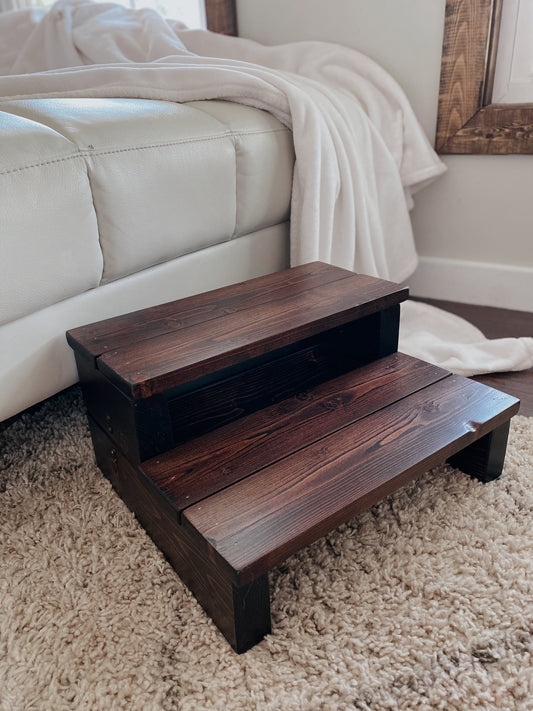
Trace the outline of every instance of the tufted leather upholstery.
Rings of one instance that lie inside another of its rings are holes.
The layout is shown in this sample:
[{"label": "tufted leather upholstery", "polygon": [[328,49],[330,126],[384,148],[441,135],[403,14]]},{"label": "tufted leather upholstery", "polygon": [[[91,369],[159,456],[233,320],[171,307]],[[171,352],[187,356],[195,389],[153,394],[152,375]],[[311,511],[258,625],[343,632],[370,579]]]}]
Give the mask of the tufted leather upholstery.
[{"label": "tufted leather upholstery", "polygon": [[0,156],[0,221],[4,246],[0,271],[0,323],[5,323],[98,286],[183,255],[283,222],[288,218],[294,156],[290,132],[268,113],[237,104],[203,101],[180,105],[169,102],[125,99],[36,99],[6,102],[1,105],[0,126],[3,147]]},{"label": "tufted leather upholstery", "polygon": [[288,220],[294,158],[291,133],[267,112],[228,102],[202,101],[180,105],[169,102],[126,99],[79,99],[20,100],[0,103],[0,231],[2,250],[0,267],[0,421],[72,384],[77,379],[74,358],[63,334],[72,327],[257,276],[288,266]]}]

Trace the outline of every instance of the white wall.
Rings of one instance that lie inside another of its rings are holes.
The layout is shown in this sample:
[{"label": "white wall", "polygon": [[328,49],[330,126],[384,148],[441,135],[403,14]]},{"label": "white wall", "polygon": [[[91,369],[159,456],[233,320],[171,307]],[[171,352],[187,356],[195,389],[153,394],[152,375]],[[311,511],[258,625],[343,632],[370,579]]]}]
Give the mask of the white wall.
[{"label": "white wall", "polygon": [[444,10],[444,0],[237,0],[239,35],[270,45],[302,40],[319,40],[335,42],[358,49],[375,59],[397,79],[407,93],[427,133],[434,132],[439,79]]},{"label": "white wall", "polygon": [[[533,310],[533,156],[444,156],[449,172],[417,196],[412,218],[421,265],[410,286],[414,293],[476,303],[494,303],[512,308]],[[316,39],[335,42],[356,48],[372,57],[391,73],[404,88],[428,136],[433,140],[435,131],[445,0],[237,0],[239,34],[266,44],[277,44],[300,40]],[[502,303],[501,290],[504,281],[504,295]]]}]

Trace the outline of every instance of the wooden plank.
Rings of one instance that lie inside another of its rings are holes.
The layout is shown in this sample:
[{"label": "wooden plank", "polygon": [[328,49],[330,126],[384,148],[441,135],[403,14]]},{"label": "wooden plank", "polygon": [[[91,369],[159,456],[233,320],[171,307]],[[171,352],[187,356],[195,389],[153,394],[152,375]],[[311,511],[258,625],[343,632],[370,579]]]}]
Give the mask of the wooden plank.
[{"label": "wooden plank", "polygon": [[224,557],[235,571],[235,578],[241,584],[268,570],[296,551],[380,500],[414,478],[472,443],[506,421],[517,411],[519,403],[516,399],[459,376],[450,376],[325,438],[188,508],[183,513],[183,523],[199,533],[198,537]]},{"label": "wooden plank", "polygon": [[315,388],[248,416],[143,463],[143,471],[165,494],[179,512],[206,497],[301,449],[315,441],[449,375],[448,371],[402,354],[396,353],[323,384]]},{"label": "wooden plank", "polygon": [[261,303],[267,303],[284,295],[289,296],[322,284],[353,276],[352,272],[318,262],[307,264],[181,299],[125,314],[67,331],[67,339],[72,347],[89,357],[96,358],[103,353],[120,349],[125,346],[196,325],[207,322],[233,312],[249,308]]},{"label": "wooden plank", "polygon": [[162,392],[217,371],[265,354],[399,303],[407,298],[409,291],[393,283],[361,275],[349,277],[294,294],[286,295],[241,311],[226,314],[216,319],[138,343],[133,343],[118,350],[104,354],[98,358],[98,367],[121,390],[136,399]]}]

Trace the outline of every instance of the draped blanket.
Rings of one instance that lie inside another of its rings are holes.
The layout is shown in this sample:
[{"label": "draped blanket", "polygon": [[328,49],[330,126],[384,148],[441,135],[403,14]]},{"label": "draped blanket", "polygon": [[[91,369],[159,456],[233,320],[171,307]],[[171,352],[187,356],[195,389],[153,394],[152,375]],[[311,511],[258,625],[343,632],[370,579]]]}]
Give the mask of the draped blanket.
[{"label": "draped blanket", "polygon": [[[36,97],[122,97],[157,99],[181,102],[206,99],[234,101],[267,110],[292,130],[296,155],[291,208],[291,265],[317,260],[395,281],[405,281],[416,268],[417,259],[409,216],[413,193],[446,170],[429,144],[401,88],[379,65],[356,51],[327,43],[303,42],[269,48],[241,38],[226,37],[202,30],[188,30],[178,21],[167,21],[151,10],[132,11],[111,3],[94,3],[89,0],[59,0],[48,13],[39,9],[0,14],[0,101]],[[495,368],[490,349],[480,358],[479,347],[470,362],[465,342],[473,339],[468,333],[459,345],[459,357],[454,353],[456,372],[481,372]],[[533,366],[533,339],[513,342],[503,367],[513,369]],[[447,366],[441,343],[434,361]],[[431,360],[431,336],[429,350],[422,355]],[[402,320],[409,320],[409,303]],[[409,350],[409,336],[403,350]]]}]

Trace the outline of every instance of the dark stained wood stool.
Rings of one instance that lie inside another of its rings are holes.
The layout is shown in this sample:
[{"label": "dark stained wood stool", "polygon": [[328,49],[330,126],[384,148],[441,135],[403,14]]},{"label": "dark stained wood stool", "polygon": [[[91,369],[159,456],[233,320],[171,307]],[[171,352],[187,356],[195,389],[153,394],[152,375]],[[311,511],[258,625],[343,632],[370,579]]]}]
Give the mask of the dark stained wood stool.
[{"label": "dark stained wood stool", "polygon": [[268,572],[283,560],[444,460],[485,482],[498,477],[502,470],[510,419],[519,409],[519,400],[493,389],[397,352],[400,304],[408,295],[408,290],[393,283],[315,263],[71,330],[66,335],[75,352],[98,465],[237,652],[244,652],[270,632]]}]

